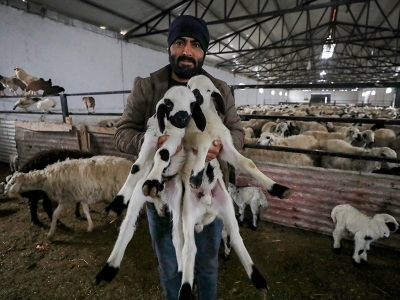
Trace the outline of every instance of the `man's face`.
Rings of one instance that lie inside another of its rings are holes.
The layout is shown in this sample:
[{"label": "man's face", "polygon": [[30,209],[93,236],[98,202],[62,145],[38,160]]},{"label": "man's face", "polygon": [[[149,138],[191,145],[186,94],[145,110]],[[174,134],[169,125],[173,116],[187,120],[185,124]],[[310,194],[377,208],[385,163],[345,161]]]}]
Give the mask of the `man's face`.
[{"label": "man's face", "polygon": [[180,37],[174,41],[169,50],[169,59],[172,70],[178,77],[184,79],[188,79],[194,76],[199,74],[200,70],[202,67],[204,60],[204,52],[199,43],[195,39],[187,37]]}]

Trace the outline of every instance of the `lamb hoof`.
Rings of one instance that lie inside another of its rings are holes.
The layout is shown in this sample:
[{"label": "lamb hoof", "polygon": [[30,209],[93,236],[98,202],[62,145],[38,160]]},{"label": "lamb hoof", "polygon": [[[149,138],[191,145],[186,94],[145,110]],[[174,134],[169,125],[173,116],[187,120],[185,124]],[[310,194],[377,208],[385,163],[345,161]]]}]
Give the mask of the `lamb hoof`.
[{"label": "lamb hoof", "polygon": [[357,262],[352,258],[352,265],[357,268],[361,268],[362,266],[362,264]]},{"label": "lamb hoof", "polygon": [[38,219],[36,220],[30,220],[34,223],[33,224],[42,228],[44,228],[43,222],[42,224]]},{"label": "lamb hoof", "polygon": [[272,186],[271,190],[268,190],[268,191],[272,196],[276,196],[281,199],[287,198],[292,194],[292,190],[289,188],[285,186],[276,183]]},{"label": "lamb hoof", "polygon": [[254,231],[257,231],[257,227],[253,225],[248,226]]},{"label": "lamb hoof", "polygon": [[361,258],[360,264],[363,266],[371,266],[369,264],[366,260],[362,259]]},{"label": "lamb hoof", "polygon": [[334,253],[337,254],[341,254],[341,248],[333,248]]},{"label": "lamb hoof", "polygon": [[221,256],[222,259],[226,261],[229,261],[231,259],[230,254],[223,253]]},{"label": "lamb hoof", "polygon": [[151,196],[149,197],[155,198],[159,192],[161,192],[164,188],[164,184],[157,180],[146,180],[142,187],[142,191],[145,196]]},{"label": "lamb hoof", "polygon": [[243,221],[239,221],[238,223],[241,228],[244,224],[244,222]]},{"label": "lamb hoof", "polygon": [[192,298],[191,288],[190,284],[186,282],[182,285],[180,290],[178,299],[181,300],[191,300]]},{"label": "lamb hoof", "polygon": [[199,172],[196,176],[193,175],[193,171],[192,170],[192,174],[190,178],[190,186],[195,189],[198,189],[202,184],[203,179],[204,169],[203,170]]},{"label": "lamb hoof", "polygon": [[267,282],[255,266],[253,265],[252,267],[251,280],[256,287],[255,288],[268,290]]},{"label": "lamb hoof", "polygon": [[120,195],[117,195],[115,199],[108,205],[107,205],[105,209],[103,210],[102,215],[106,215],[105,216],[111,212],[114,212],[117,216],[121,215],[123,211],[127,208],[129,202],[128,201],[125,205],[124,200],[124,196]]},{"label": "lamb hoof", "polygon": [[116,275],[119,270],[119,268],[114,267],[110,266],[108,262],[106,264],[96,276],[94,282],[94,284],[98,285],[104,280],[108,282],[110,282],[114,279]]}]

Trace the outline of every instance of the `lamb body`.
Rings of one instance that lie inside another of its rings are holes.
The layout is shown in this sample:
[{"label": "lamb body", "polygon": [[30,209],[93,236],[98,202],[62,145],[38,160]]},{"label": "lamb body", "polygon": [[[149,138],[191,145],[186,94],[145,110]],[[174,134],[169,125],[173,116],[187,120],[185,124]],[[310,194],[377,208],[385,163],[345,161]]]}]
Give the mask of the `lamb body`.
[{"label": "lamb body", "polygon": [[228,191],[232,198],[234,202],[239,208],[239,224],[242,225],[244,221],[244,212],[247,205],[249,205],[251,209],[253,215],[252,226],[253,230],[257,228],[257,220],[259,212],[260,207],[266,208],[268,205],[267,200],[265,195],[261,189],[257,187],[238,187],[231,183],[228,183]]},{"label": "lamb body", "polygon": [[353,234],[354,234],[355,246],[353,257],[355,263],[360,264],[362,260],[367,261],[367,252],[370,248],[370,244],[380,238],[385,237],[389,237],[390,233],[399,230],[399,225],[393,216],[386,214],[377,214],[372,217],[367,216],[349,204],[342,204],[334,207],[331,213],[331,217],[334,223],[336,223],[334,231],[333,230],[334,245],[333,245],[335,252],[340,253],[341,243],[340,243],[343,233],[346,229]]}]

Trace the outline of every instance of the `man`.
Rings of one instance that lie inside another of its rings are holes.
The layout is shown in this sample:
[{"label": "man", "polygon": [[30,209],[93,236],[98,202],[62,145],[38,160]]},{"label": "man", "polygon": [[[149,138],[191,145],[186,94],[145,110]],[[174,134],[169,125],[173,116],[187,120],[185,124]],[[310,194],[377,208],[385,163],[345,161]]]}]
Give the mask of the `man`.
[{"label": "man", "polygon": [[[176,18],[170,25],[168,37],[169,60],[170,64],[144,78],[135,78],[133,88],[129,96],[121,119],[118,123],[115,137],[117,149],[124,152],[138,155],[142,144],[147,121],[156,112],[156,104],[170,87],[177,85],[186,85],[189,79],[195,75],[202,74],[210,78],[221,93],[226,105],[226,114],[222,117],[224,124],[230,129],[235,148],[242,149],[244,141],[244,131],[234,105],[234,99],[229,88],[226,83],[214,78],[202,69],[204,60],[209,43],[209,33],[205,22],[201,19],[187,15],[183,15]],[[165,217],[159,217],[152,203],[147,203],[147,214],[153,247],[159,262],[160,281],[167,299],[177,299],[181,283],[181,276],[178,272],[175,251],[173,246],[171,230],[172,226],[171,217],[168,212]],[[218,263],[218,251],[220,244],[223,225],[221,219],[217,219],[205,227],[203,232],[194,235],[197,248],[195,266],[195,279],[198,289],[198,300],[211,300],[217,298]],[[209,149],[206,160],[209,161],[217,157],[221,149],[221,142],[217,139]],[[227,163],[221,162],[221,166],[226,182],[228,175]],[[165,142],[168,136],[161,136],[158,141],[159,147]],[[181,145],[176,151],[181,151]]]}]

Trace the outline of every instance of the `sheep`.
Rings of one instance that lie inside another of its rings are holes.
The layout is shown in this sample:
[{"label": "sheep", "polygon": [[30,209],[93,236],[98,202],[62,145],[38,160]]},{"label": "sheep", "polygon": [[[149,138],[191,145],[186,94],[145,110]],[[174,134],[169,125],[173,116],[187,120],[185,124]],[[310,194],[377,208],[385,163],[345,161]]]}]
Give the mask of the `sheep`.
[{"label": "sheep", "polygon": [[[137,159],[133,165],[125,183],[115,198],[105,209],[106,213],[113,212],[119,215],[127,208],[126,216],[122,223],[116,243],[107,262],[96,276],[94,284],[99,284],[104,280],[110,282],[117,274],[126,248],[134,233],[136,220],[142,206],[146,201],[154,202],[159,215],[163,216],[163,206],[167,203],[173,217],[173,224],[172,239],[176,251],[178,264],[180,265],[182,245],[181,208],[182,187],[180,171],[188,152],[184,149],[176,153],[185,135],[185,129],[192,118],[199,130],[204,130],[207,122],[200,108],[200,103],[189,89],[183,86],[174,86],[167,91],[164,96],[156,105],[156,113],[148,120],[147,129],[144,136],[144,141]],[[158,138],[164,135],[170,135],[163,145],[157,150]]]},{"label": "sheep", "polygon": [[340,253],[341,247],[341,240],[343,233],[346,229],[354,235],[355,244],[354,253],[352,257],[353,261],[356,265],[360,265],[362,261],[367,262],[367,252],[370,248],[370,244],[380,238],[385,237],[389,237],[390,232],[395,232],[399,229],[399,225],[393,216],[386,214],[375,214],[372,218],[364,214],[349,204],[336,205],[332,210],[331,215],[332,220],[336,224],[333,233],[334,243],[333,248],[336,253]]},{"label": "sheep", "polygon": [[374,146],[377,147],[388,147],[391,142],[396,138],[396,134],[395,133],[392,129],[382,128],[374,131],[375,137]]},{"label": "sheep", "polygon": [[[205,118],[200,108],[200,104],[187,87],[178,86],[172,88],[167,91],[162,99],[156,104],[156,113],[149,119],[143,143],[138,158],[133,165],[125,184],[112,203],[105,208],[107,213],[112,212],[120,215],[127,206],[137,181],[142,175],[137,173],[141,172],[143,166],[154,163],[152,173],[147,175],[149,178],[143,186],[143,192],[145,196],[155,197],[159,192],[163,190],[163,171],[173,171],[173,174],[169,174],[165,176],[175,175],[186,154],[178,152],[174,157],[169,153],[175,153],[177,149],[182,143],[182,139],[185,135],[185,129],[192,117],[196,125],[199,130],[204,130],[206,122]],[[157,150],[158,138],[164,135],[169,135],[168,140]],[[169,161],[173,158],[176,162],[176,166]],[[163,170],[169,166],[169,170]]]},{"label": "sheep", "polygon": [[115,127],[117,123],[120,119],[121,118],[117,118],[115,119],[107,119],[100,121],[97,123],[96,122],[96,126],[101,127],[107,127],[105,128]]},{"label": "sheep", "polygon": [[26,97],[19,100],[14,104],[13,109],[14,110],[18,107],[20,107],[24,109],[28,112],[29,112],[28,108],[36,103],[41,100],[41,98],[33,97],[35,98],[28,97]]},{"label": "sheep", "polygon": [[[185,148],[189,149],[186,163],[182,171],[183,192],[182,217],[183,239],[182,261],[181,266],[178,265],[178,271],[182,271],[182,282],[179,294],[179,299],[185,299],[190,298],[194,277],[194,268],[196,248],[193,231],[200,232],[204,226],[210,223],[217,217],[221,217],[228,234],[231,238],[231,243],[242,263],[248,276],[255,286],[260,289],[267,289],[267,283],[255,266],[243,243],[235,216],[233,204],[224,182],[218,160],[214,159],[205,163],[208,150],[214,140],[220,140],[222,145],[219,155],[219,159],[228,162],[234,167],[246,171],[262,183],[270,194],[283,198],[288,197],[291,192],[289,188],[279,185],[267,177],[257,168],[253,162],[240,154],[235,148],[229,131],[222,122],[217,112],[224,114],[225,108],[221,95],[210,79],[202,74],[191,78],[187,85],[201,103],[201,108],[207,120],[207,125],[204,132],[198,132],[191,121],[186,129],[185,142]],[[197,150],[197,154],[192,153],[191,149]]]},{"label": "sheep", "polygon": [[48,86],[44,88],[42,96],[44,97],[50,95],[58,95],[65,92],[65,89],[63,87],[56,85],[52,86]]},{"label": "sheep", "polygon": [[89,108],[92,108],[92,113],[95,113],[94,109],[95,107],[95,101],[94,97],[83,97],[82,100],[84,102],[86,109],[87,107],[88,114],[90,113],[89,110]]},{"label": "sheep", "polygon": [[265,123],[261,130],[261,133],[260,137],[264,132],[269,132],[274,133],[278,135],[283,137],[287,137],[290,135],[290,131],[287,123],[279,120],[276,122],[269,122]]},{"label": "sheep", "polygon": [[246,127],[245,129],[244,127],[245,134],[245,138],[253,138],[254,136],[254,130],[250,127]]},{"label": "sheep", "polygon": [[4,87],[5,88],[7,87],[14,95],[18,95],[17,92],[17,91],[19,87],[22,91],[22,95],[27,86],[22,81],[17,78],[13,77],[9,77],[1,76],[0,74],[0,82]]},{"label": "sheep", "polygon": [[50,79],[46,81],[42,78],[37,79],[39,80],[31,81],[26,87],[26,92],[37,94],[39,90],[44,90],[47,88],[52,86],[52,82],[51,79]]},{"label": "sheep", "polygon": [[5,97],[6,96],[4,90],[5,90],[5,86],[0,82],[0,97]]},{"label": "sheep", "polygon": [[58,162],[48,166],[42,170],[37,170],[27,173],[15,172],[7,184],[5,190],[8,194],[28,192],[34,190],[42,190],[53,200],[58,202],[58,208],[53,212],[51,226],[47,236],[49,240],[53,239],[55,234],[57,221],[64,210],[69,204],[81,202],[88,224],[87,231],[92,232],[94,225],[89,212],[89,206],[102,201],[110,202],[116,194],[121,188],[131,167],[132,163],[128,159],[112,156],[95,156],[90,158],[74,159]]},{"label": "sheep", "polygon": [[11,154],[9,157],[9,164],[11,172],[13,172],[13,173],[17,171],[18,171],[18,167],[19,159],[18,154]]},{"label": "sheep", "polygon": [[37,104],[37,108],[41,110],[46,113],[49,113],[51,108],[54,108],[56,106],[57,102],[52,98],[46,98],[46,99],[38,101]]},{"label": "sheep", "polygon": [[265,195],[260,188],[254,187],[238,187],[230,182],[228,185],[228,191],[232,198],[234,202],[239,208],[239,225],[243,225],[244,219],[244,214],[245,208],[248,204],[250,206],[253,216],[252,224],[252,228],[255,229],[257,228],[257,219],[260,207],[266,208],[268,205]]},{"label": "sheep", "polygon": [[[265,162],[290,164],[300,166],[315,166],[317,158],[307,154],[279,151],[259,149],[245,148],[240,153],[258,163],[267,163]],[[306,149],[313,150],[319,149],[319,141],[312,136],[300,135],[294,135],[286,138],[280,137],[268,132],[264,132],[257,141],[257,144],[264,145]]]},{"label": "sheep", "polygon": [[321,167],[355,171],[368,173],[381,168],[383,162],[379,161],[362,160],[362,156],[368,155],[369,156],[378,156],[383,157],[396,158],[397,156],[395,151],[387,147],[377,147],[369,149],[365,149],[360,147],[353,146],[342,140],[334,140],[327,140],[321,143],[321,150],[332,152],[339,152],[359,155],[361,159],[352,159],[340,157],[324,156],[321,159]]},{"label": "sheep", "polygon": [[294,121],[292,120],[293,121],[288,121],[289,129],[291,133],[292,136],[296,133],[300,134],[305,132],[308,131],[323,131],[328,132],[327,126],[322,124],[318,122],[295,121]]},{"label": "sheep", "polygon": [[360,146],[364,146],[369,140],[368,138],[368,141],[364,140],[362,135],[360,134],[358,129],[355,127],[348,127],[347,130],[342,133],[337,132],[315,131],[307,131],[303,133],[302,134],[302,135],[311,136],[318,140],[319,144],[324,143],[324,141],[332,139],[340,139],[345,141],[353,145],[353,143],[359,143]]},{"label": "sheep", "polygon": [[[34,170],[42,170],[47,166],[57,162],[66,160],[67,158],[71,159],[84,158],[88,158],[94,156],[89,152],[71,149],[51,149],[43,151],[37,153],[27,160],[23,165],[18,168],[18,172],[27,173]],[[40,190],[35,190],[19,194],[24,198],[28,198],[31,217],[31,221],[38,226],[43,226],[43,225],[38,218],[37,213],[37,208],[39,200],[42,199],[42,203],[44,210],[47,214],[50,220],[52,220],[52,215],[53,211],[51,201],[45,192]],[[81,216],[79,210],[81,204],[77,203],[75,211],[75,216],[80,219]]]},{"label": "sheep", "polygon": [[[205,172],[202,173],[202,184],[195,189],[190,187],[190,180],[193,168],[196,163],[197,159],[196,155],[190,150],[185,165],[182,171],[183,192],[182,209],[181,217],[182,219],[181,229],[183,230],[183,249],[177,253],[177,258],[181,257],[181,263],[178,262],[178,271],[182,273],[182,282],[179,294],[179,299],[190,299],[191,291],[194,278],[194,266],[195,262],[196,246],[194,238],[194,232],[201,232],[204,226],[212,222],[218,217],[222,219],[224,226],[226,238],[232,246],[237,254],[249,278],[258,289],[267,290],[267,282],[255,266],[244,244],[239,232],[239,226],[236,220],[233,202],[225,186],[218,158],[205,163]],[[207,202],[204,198],[211,200]]]},{"label": "sheep", "polygon": [[193,92],[197,98],[201,99],[202,103],[201,108],[207,120],[207,125],[203,133],[195,128],[193,122],[189,123],[187,130],[194,133],[185,137],[187,147],[198,150],[197,161],[193,170],[193,174],[190,179],[191,186],[195,188],[201,185],[202,175],[204,171],[204,162],[206,158],[208,150],[214,140],[221,140],[222,146],[221,151],[219,154],[220,159],[227,162],[236,168],[240,168],[250,174],[260,182],[271,195],[283,198],[289,197],[291,193],[290,189],[275,182],[266,176],[257,168],[253,162],[242,155],[236,150],[233,144],[230,133],[219,117],[218,112],[224,114],[225,108],[222,98],[218,90],[213,84],[210,79],[203,75],[199,75],[189,79],[188,86]]},{"label": "sheep", "polygon": [[19,79],[28,86],[30,82],[39,80],[39,78],[34,76],[30,75],[23,70],[22,68],[16,67],[14,69],[16,77]]}]

